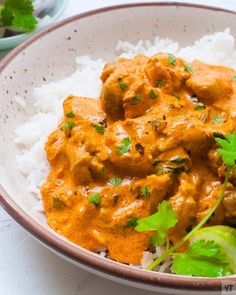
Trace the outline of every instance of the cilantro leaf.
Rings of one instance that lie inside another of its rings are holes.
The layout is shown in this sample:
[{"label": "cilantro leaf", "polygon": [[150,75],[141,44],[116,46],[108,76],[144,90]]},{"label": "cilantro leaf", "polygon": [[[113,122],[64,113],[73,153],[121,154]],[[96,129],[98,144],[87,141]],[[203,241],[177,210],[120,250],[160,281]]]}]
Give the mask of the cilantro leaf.
[{"label": "cilantro leaf", "polygon": [[150,196],[150,187],[149,186],[145,186],[140,189],[141,196],[143,196],[145,198],[149,198]]},{"label": "cilantro leaf", "polygon": [[133,227],[134,228],[137,224],[137,218],[135,217],[131,217],[133,218],[130,218],[127,222],[126,226],[129,227]]},{"label": "cilantro leaf", "polygon": [[104,130],[104,129],[101,125],[93,123],[91,123],[91,126],[96,129],[97,132],[103,135],[105,131]]},{"label": "cilantro leaf", "polygon": [[35,29],[37,22],[36,18],[33,15],[33,6],[32,1],[28,0],[5,0],[2,8],[0,14],[0,21],[3,26],[9,26],[13,25],[16,28],[27,32],[32,31]]},{"label": "cilantro leaf", "polygon": [[233,74],[232,77],[232,79],[235,83],[236,79],[236,74]]},{"label": "cilantro leaf", "polygon": [[75,125],[74,121],[68,121],[67,123],[63,124],[62,129],[63,131],[70,130],[75,126]]},{"label": "cilantro leaf", "polygon": [[170,64],[175,65],[176,65],[176,60],[174,55],[170,54],[169,53],[168,59]]},{"label": "cilantro leaf", "polygon": [[178,156],[177,157],[173,157],[175,158],[170,159],[170,162],[179,163],[181,163],[185,161],[187,159]]},{"label": "cilantro leaf", "polygon": [[74,118],[75,116],[76,115],[72,112],[70,112],[66,114],[66,117],[69,118]]},{"label": "cilantro leaf", "polygon": [[193,73],[193,67],[189,64],[185,64],[184,68],[191,76]]},{"label": "cilantro leaf", "polygon": [[165,242],[166,233],[164,232],[159,232],[155,234],[150,237],[149,243],[153,246],[162,246]]},{"label": "cilantro leaf", "polygon": [[172,228],[177,222],[177,217],[176,213],[172,208],[171,204],[167,201],[164,201],[158,205],[158,211],[152,215],[149,216],[138,220],[137,223],[137,227],[136,225],[135,230],[139,232],[156,230],[158,232],[153,239],[155,241],[161,241],[161,245],[160,243],[159,246],[164,244],[164,240],[167,234],[168,229]]},{"label": "cilantro leaf", "polygon": [[176,94],[172,93],[171,95],[173,96],[178,100],[180,100],[180,96]]},{"label": "cilantro leaf", "polygon": [[129,137],[127,137],[123,139],[117,150],[117,153],[121,155],[126,153],[130,151],[131,149],[131,141]]},{"label": "cilantro leaf", "polygon": [[203,105],[198,105],[193,109],[195,110],[199,111],[197,110],[203,110],[207,108]]},{"label": "cilantro leaf", "polygon": [[118,177],[116,178],[112,178],[107,182],[110,184],[115,186],[119,186],[122,182],[123,181],[122,178]]},{"label": "cilantro leaf", "polygon": [[181,275],[188,275],[210,277],[221,277],[225,275],[228,271],[229,266],[227,261],[226,256],[222,251],[219,245],[213,241],[199,240],[199,241],[192,243],[189,247],[186,252],[177,254],[173,260],[172,268],[175,273]]},{"label": "cilantro leaf", "polygon": [[134,102],[137,104],[141,102],[141,94],[136,94],[134,97]]},{"label": "cilantro leaf", "polygon": [[121,82],[120,81],[119,86],[121,90],[125,90],[127,87],[127,83],[123,82]]},{"label": "cilantro leaf", "polygon": [[91,195],[88,199],[89,203],[91,203],[95,205],[100,205],[101,203],[101,198],[99,193],[95,193]]},{"label": "cilantro leaf", "polygon": [[236,133],[226,134],[225,137],[226,139],[219,138],[215,138],[216,142],[222,147],[220,148],[218,148],[217,151],[220,155],[225,165],[234,166],[235,166],[236,158]]},{"label": "cilantro leaf", "polygon": [[155,91],[152,89],[149,94],[150,99],[152,99],[152,100],[156,99],[157,95]]},{"label": "cilantro leaf", "polygon": [[225,119],[220,117],[216,114],[214,115],[213,116],[213,120],[218,124],[222,124],[225,120]]}]

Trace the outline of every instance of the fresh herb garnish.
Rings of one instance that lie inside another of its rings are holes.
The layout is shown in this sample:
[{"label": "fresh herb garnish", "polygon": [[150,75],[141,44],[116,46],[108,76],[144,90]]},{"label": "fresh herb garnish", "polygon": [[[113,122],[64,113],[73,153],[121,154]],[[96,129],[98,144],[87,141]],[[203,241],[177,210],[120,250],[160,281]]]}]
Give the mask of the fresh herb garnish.
[{"label": "fresh herb garnish", "polygon": [[127,87],[127,83],[123,82],[120,82],[119,85],[120,89],[125,90]]},{"label": "fresh herb garnish", "polygon": [[136,104],[137,102],[137,104],[141,102],[141,94],[137,94],[133,97],[135,98],[133,99]]},{"label": "fresh herb garnish", "polygon": [[179,253],[175,254],[173,261],[172,268],[175,273],[181,275],[205,276],[206,277],[221,277],[225,275],[228,271],[229,267],[226,256],[222,251],[219,245],[213,241],[199,240],[199,241],[192,243],[184,253]]},{"label": "fresh herb garnish", "polygon": [[68,121],[68,122],[63,125],[62,124],[62,129],[63,131],[70,130],[71,130],[75,125],[74,121]]},{"label": "fresh herb garnish", "polygon": [[91,203],[95,205],[96,205],[96,206],[101,204],[101,198],[99,193],[95,193],[91,195],[88,199],[89,203]]},{"label": "fresh herb garnish", "polygon": [[149,186],[145,186],[141,188],[140,191],[141,196],[143,196],[145,198],[149,198],[150,196],[150,187]]},{"label": "fresh herb garnish", "polygon": [[104,129],[101,125],[93,123],[91,123],[91,126],[96,129],[97,132],[103,135],[105,131],[104,130]]},{"label": "fresh herb garnish", "polygon": [[199,111],[197,110],[203,110],[207,108],[203,105],[198,105],[193,109],[195,110]]},{"label": "fresh herb garnish", "polygon": [[153,162],[153,164],[154,166],[160,163],[162,161],[158,159],[155,159]]},{"label": "fresh herb garnish", "polygon": [[177,222],[177,217],[176,213],[172,208],[171,204],[167,201],[164,201],[158,205],[158,211],[152,215],[149,216],[138,220],[137,223],[137,227],[136,225],[135,230],[139,232],[148,231],[157,231],[151,239],[151,243],[153,244],[154,243],[158,246],[162,246],[168,238],[167,231],[168,233],[168,229],[172,228]]},{"label": "fresh herb garnish", "polygon": [[[227,262],[222,263],[225,258],[222,258],[224,254],[219,249],[219,245],[211,242],[209,243],[204,240],[204,242],[191,244],[187,250],[181,254],[175,253],[178,248],[179,248],[191,238],[212,217],[222,200],[227,187],[228,182],[231,171],[236,172],[236,132],[225,135],[225,139],[219,138],[214,139],[221,147],[217,149],[217,150],[227,168],[226,170],[226,174],[223,185],[221,187],[218,198],[213,206],[198,224],[178,242],[171,247],[167,247],[163,254],[153,261],[146,269],[148,270],[152,270],[161,263],[168,257],[174,255],[174,259],[175,263],[174,270],[177,274],[190,274],[199,276],[203,275],[212,276],[223,276],[226,272],[228,268]],[[158,220],[155,216],[158,212],[154,214],[138,221],[138,225],[135,229],[139,231],[153,230],[157,229]],[[183,264],[186,262],[187,256],[190,261],[197,259],[202,266],[203,267],[196,268],[197,264],[193,262],[192,268],[188,265],[189,269],[185,264],[186,270],[183,269]],[[153,237],[159,243],[168,239],[164,232],[163,236]],[[171,219],[168,213],[160,220],[165,221]],[[217,264],[213,261],[216,261],[216,255],[219,259]],[[141,228],[138,227],[141,221]],[[165,201],[164,200],[158,207]]]},{"label": "fresh herb garnish", "polygon": [[113,178],[109,179],[108,183],[114,186],[119,186],[122,182],[123,181],[122,178],[118,177],[117,178]]},{"label": "fresh herb garnish", "polygon": [[156,99],[157,95],[155,91],[152,89],[149,94],[150,99],[154,99],[152,100]]},{"label": "fresh herb garnish", "polygon": [[216,114],[214,115],[212,116],[214,117],[212,117],[215,122],[220,125],[221,124],[226,121],[225,120],[225,119],[220,117]]},{"label": "fresh herb garnish", "polygon": [[166,82],[164,80],[160,79],[161,80],[156,80],[156,86],[160,88],[164,86],[165,86]]},{"label": "fresh herb garnish", "polygon": [[176,156],[178,157],[175,157],[171,159],[170,158],[170,162],[179,163],[181,163],[185,161],[185,158],[183,158]]},{"label": "fresh herb garnish", "polygon": [[117,153],[121,155],[126,153],[130,151],[131,149],[131,141],[129,137],[127,137],[123,139],[117,150]]},{"label": "fresh herb garnish", "polygon": [[180,100],[180,96],[176,94],[172,93],[171,95],[173,96],[178,100]]},{"label": "fresh herb garnish", "polygon": [[175,65],[176,65],[176,59],[174,55],[170,54],[168,55],[168,59],[170,63],[170,64]]},{"label": "fresh herb garnish", "polygon": [[232,79],[235,83],[236,81],[236,74],[233,74],[232,77]]},{"label": "fresh herb garnish", "polygon": [[184,68],[188,73],[192,75],[193,73],[193,67],[189,64],[185,64]]},{"label": "fresh herb garnish", "polygon": [[33,31],[36,27],[37,21],[33,14],[33,5],[31,0],[5,0],[1,6],[0,7],[0,24],[5,27],[13,26],[14,28],[27,32]]},{"label": "fresh herb garnish", "polygon": [[137,224],[137,218],[135,217],[133,217],[129,219],[126,224],[127,227],[133,227],[134,228]]},{"label": "fresh herb garnish", "polygon": [[75,116],[76,115],[72,112],[70,112],[66,114],[66,117],[69,118],[74,118]]}]

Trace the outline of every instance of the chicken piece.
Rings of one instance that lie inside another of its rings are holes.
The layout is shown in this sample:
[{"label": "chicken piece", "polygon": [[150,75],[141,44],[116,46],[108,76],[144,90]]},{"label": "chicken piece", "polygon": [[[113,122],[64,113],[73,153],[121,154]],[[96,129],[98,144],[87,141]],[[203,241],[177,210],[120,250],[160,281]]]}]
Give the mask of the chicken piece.
[{"label": "chicken piece", "polygon": [[200,100],[202,102],[209,105],[221,101],[223,97],[225,99],[229,99],[233,93],[232,76],[234,72],[232,69],[222,66],[208,65],[197,60],[195,60],[192,64],[193,69],[193,73],[190,79],[187,80],[186,85]]},{"label": "chicken piece", "polygon": [[63,105],[64,109],[64,115],[67,116],[67,114],[73,113],[75,115],[75,119],[84,119],[89,120],[93,122],[101,122],[105,119],[105,115],[103,111],[102,110],[100,102],[98,99],[90,98],[78,97],[74,96],[70,96],[64,101]]},{"label": "chicken piece", "polygon": [[194,223],[196,219],[197,209],[196,197],[197,195],[200,183],[200,177],[195,173],[193,172],[188,174],[182,173],[179,177],[180,184],[177,193],[168,200],[177,214],[178,218],[178,222],[174,228],[170,230],[170,238],[173,243],[175,243],[181,239],[187,233],[189,229]]},{"label": "chicken piece", "polygon": [[144,70],[145,63],[147,62],[148,58],[142,55],[138,55],[133,60],[125,59],[119,59],[115,62],[106,65],[101,78],[104,84],[102,89],[101,98],[102,104],[105,111],[111,118],[115,120],[124,118],[132,118],[143,115],[154,104],[159,95],[159,90],[151,87]]},{"label": "chicken piece", "polygon": [[104,153],[103,150],[103,146],[100,144],[102,140],[103,135],[99,133],[92,127],[90,122],[86,120],[79,120],[76,124],[78,125],[72,129],[70,137],[67,141],[65,151],[69,161],[71,174],[76,184],[85,184],[91,182],[95,178],[99,177],[101,171],[104,166],[102,162],[105,158],[103,158]]},{"label": "chicken piece", "polygon": [[163,129],[163,136],[159,142],[159,148],[162,152],[173,148],[177,146],[182,145],[185,150],[192,155],[195,156],[205,153],[211,144],[212,140],[211,136],[208,133],[204,125],[195,123],[194,121],[184,116],[180,116],[178,117],[170,118],[165,129]]},{"label": "chicken piece", "polygon": [[[141,175],[141,176],[151,172],[153,167],[153,161],[158,150],[158,139],[162,131],[165,126],[165,122],[159,122],[155,115],[154,117],[150,115],[133,119],[128,119],[124,121],[119,121],[111,125],[108,129],[108,134],[104,141],[107,151],[107,160],[117,168],[123,171],[121,173],[130,174],[133,176]],[[150,146],[150,142],[154,143]]]},{"label": "chicken piece", "polygon": [[157,210],[157,205],[165,198],[169,185],[173,182],[173,177],[169,175],[159,176],[155,175],[151,175],[146,178],[131,181],[128,179],[124,179],[121,185],[114,187],[107,185],[101,189],[100,194],[103,196],[102,201],[102,207],[99,213],[99,217],[102,221],[104,227],[114,232],[122,228],[126,227],[129,220],[134,217],[138,219],[149,215]]},{"label": "chicken piece", "polygon": [[185,80],[189,78],[190,74],[185,70],[184,65],[184,60],[180,58],[174,58],[171,65],[170,58],[173,57],[169,54],[163,53],[158,53],[150,58],[145,67],[145,71],[152,86],[162,88],[166,92],[171,94],[179,90]]}]

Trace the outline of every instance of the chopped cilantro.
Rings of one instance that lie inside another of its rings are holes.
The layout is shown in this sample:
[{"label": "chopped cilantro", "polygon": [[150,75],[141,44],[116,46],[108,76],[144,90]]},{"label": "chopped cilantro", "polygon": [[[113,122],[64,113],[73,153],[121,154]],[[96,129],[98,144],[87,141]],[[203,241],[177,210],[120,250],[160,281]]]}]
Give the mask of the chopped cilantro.
[{"label": "chopped cilantro", "polygon": [[63,125],[62,128],[63,131],[70,130],[75,126],[75,125],[74,121],[69,121]]},{"label": "chopped cilantro", "polygon": [[114,186],[119,186],[122,182],[123,181],[122,178],[118,177],[116,178],[112,178],[107,182],[110,184]]},{"label": "chopped cilantro", "polygon": [[133,99],[136,104],[137,102],[137,104],[141,102],[141,94],[137,94],[133,97],[135,98]]},{"label": "chopped cilantro", "polygon": [[95,205],[100,205],[101,203],[101,198],[99,193],[95,193],[91,195],[88,199],[89,203],[93,203]]},{"label": "chopped cilantro", "polygon": [[235,83],[236,81],[236,74],[233,74],[232,77],[232,79]]},{"label": "chopped cilantro", "polygon": [[155,98],[156,100],[157,94],[153,89],[152,89],[149,94],[149,97],[154,100]]},{"label": "chopped cilantro", "polygon": [[101,125],[93,123],[91,123],[91,126],[96,129],[97,132],[103,135],[105,131],[104,130],[104,129]]},{"label": "chopped cilantro", "polygon": [[123,139],[117,150],[117,153],[121,155],[126,153],[130,151],[131,149],[131,141],[129,137],[127,137]]},{"label": "chopped cilantro", "polygon": [[66,114],[66,117],[69,118],[74,118],[75,116],[76,115],[72,112],[70,112]]},{"label": "chopped cilantro", "polygon": [[193,73],[193,67],[189,64],[185,64],[184,68],[188,73],[192,75]]},{"label": "chopped cilantro", "polygon": [[149,186],[145,186],[140,189],[141,196],[143,196],[145,198],[149,198],[150,196],[150,187]]},{"label": "chopped cilantro", "polygon": [[181,163],[185,161],[185,158],[183,158],[176,156],[178,157],[175,157],[171,159],[170,158],[170,162]]},{"label": "chopped cilantro", "polygon": [[180,96],[176,94],[172,93],[174,94],[170,94],[173,96],[178,100],[180,100]]},{"label": "chopped cilantro", "polygon": [[127,87],[127,83],[123,82],[120,82],[119,85],[120,89],[125,90]]},{"label": "chopped cilantro", "polygon": [[198,111],[199,110],[204,110],[206,107],[203,105],[198,105],[193,109]]},{"label": "chopped cilantro", "polygon": [[175,65],[176,65],[176,60],[174,55],[170,54],[169,53],[168,59],[170,63],[170,64]]},{"label": "chopped cilantro", "polygon": [[226,119],[219,117],[216,113],[214,116],[213,114],[213,119],[216,123],[220,125],[221,124],[226,121],[224,120]]},{"label": "chopped cilantro", "polygon": [[165,81],[161,79],[162,80],[157,80],[156,83],[157,87],[161,88],[161,87],[165,86],[166,82]]}]

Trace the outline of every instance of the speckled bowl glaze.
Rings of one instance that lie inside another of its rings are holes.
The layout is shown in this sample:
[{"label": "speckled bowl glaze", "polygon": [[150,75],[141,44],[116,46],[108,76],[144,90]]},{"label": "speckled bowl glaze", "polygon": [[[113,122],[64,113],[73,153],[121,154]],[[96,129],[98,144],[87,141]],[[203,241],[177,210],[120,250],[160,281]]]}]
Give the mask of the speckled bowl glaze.
[{"label": "speckled bowl glaze", "polygon": [[[231,27],[231,32],[236,35],[236,13],[220,9],[194,5],[168,3],[149,3],[126,5],[102,9],[75,16],[39,33],[10,53],[0,64],[0,146],[1,150],[0,157],[0,201],[3,207],[27,230],[40,241],[58,254],[80,267],[107,278],[137,287],[171,294],[205,294],[214,293],[221,290],[223,284],[229,282],[236,282],[236,277],[229,279],[194,278],[146,271],[111,261],[85,250],[71,243],[51,230],[43,219],[32,209],[37,201],[26,191],[26,181],[16,168],[15,156],[17,151],[13,142],[15,126],[27,121],[33,111],[32,88],[50,81],[56,81],[71,74],[75,68],[75,56],[89,54],[94,58],[110,59],[114,57],[114,47],[119,39],[135,42],[139,39],[148,39],[152,40],[154,36],[169,37],[179,41],[181,45],[186,45],[205,34],[221,31],[227,27]],[[16,94],[24,97],[28,107],[26,113],[17,107],[13,99]]]}]

